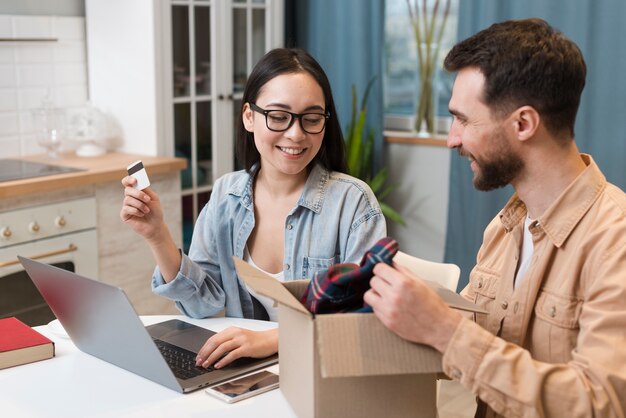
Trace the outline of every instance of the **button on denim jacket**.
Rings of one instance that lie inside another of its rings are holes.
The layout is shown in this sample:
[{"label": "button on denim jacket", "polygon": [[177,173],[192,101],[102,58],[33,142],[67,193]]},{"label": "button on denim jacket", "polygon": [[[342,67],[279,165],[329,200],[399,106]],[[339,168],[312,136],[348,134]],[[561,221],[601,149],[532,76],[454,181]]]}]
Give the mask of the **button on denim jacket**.
[{"label": "button on denim jacket", "polygon": [[[188,256],[183,254],[179,272],[172,282],[165,283],[157,266],[152,279],[152,288],[155,293],[175,301],[179,310],[190,317],[199,318],[214,316],[223,313],[230,317],[253,318],[253,302],[244,282],[237,276],[232,256],[243,258],[244,249],[254,227],[255,222],[253,202],[253,181],[258,169],[258,164],[248,173],[242,170],[224,175],[215,182],[210,200],[201,212],[196,222]],[[335,263],[358,262],[368,249],[381,238],[386,236],[386,222],[375,196],[367,184],[353,177],[337,172],[330,172],[317,163],[311,171],[297,205],[289,214],[285,221],[284,276],[286,281],[313,277],[316,272],[327,269]]]}]

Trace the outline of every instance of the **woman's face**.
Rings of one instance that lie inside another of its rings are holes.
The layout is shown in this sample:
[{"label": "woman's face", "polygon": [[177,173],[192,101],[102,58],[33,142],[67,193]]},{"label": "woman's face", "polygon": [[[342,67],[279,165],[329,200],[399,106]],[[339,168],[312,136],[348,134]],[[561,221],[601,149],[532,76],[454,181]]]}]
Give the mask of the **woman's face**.
[{"label": "woman's face", "polygon": [[[304,131],[299,120],[294,120],[291,126],[283,132],[276,132],[269,129],[266,124],[266,118],[264,114],[254,110],[246,103],[243,110],[243,123],[247,131],[253,132],[256,147],[261,157],[261,166],[264,171],[272,171],[278,174],[302,174],[321,148],[324,135],[324,130],[316,134],[311,134]],[[265,110],[281,110],[299,114],[306,113],[325,113],[325,100],[322,89],[312,76],[305,72],[279,75],[267,82],[261,89],[255,104]]]}]

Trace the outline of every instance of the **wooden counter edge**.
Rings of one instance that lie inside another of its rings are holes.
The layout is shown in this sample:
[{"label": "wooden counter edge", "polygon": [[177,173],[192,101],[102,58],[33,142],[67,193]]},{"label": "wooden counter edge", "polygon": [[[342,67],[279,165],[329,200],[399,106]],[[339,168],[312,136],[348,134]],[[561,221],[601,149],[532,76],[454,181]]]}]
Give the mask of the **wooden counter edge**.
[{"label": "wooden counter edge", "polygon": [[23,157],[22,160],[33,161],[82,169],[86,171],[84,171],[37,177],[0,183],[0,198],[5,198],[76,187],[121,180],[127,174],[126,167],[134,161],[141,159],[149,175],[154,175],[184,170],[187,166],[187,161],[183,158],[173,157],[143,156],[132,154],[109,153],[99,157],[77,157],[73,155],[68,155],[58,160],[49,160],[43,156]]},{"label": "wooden counter edge", "polygon": [[436,135],[428,137],[423,137],[419,136],[415,133],[398,131],[384,131],[384,138],[386,143],[394,143],[416,145],[425,145],[441,147],[447,147],[447,135]]}]

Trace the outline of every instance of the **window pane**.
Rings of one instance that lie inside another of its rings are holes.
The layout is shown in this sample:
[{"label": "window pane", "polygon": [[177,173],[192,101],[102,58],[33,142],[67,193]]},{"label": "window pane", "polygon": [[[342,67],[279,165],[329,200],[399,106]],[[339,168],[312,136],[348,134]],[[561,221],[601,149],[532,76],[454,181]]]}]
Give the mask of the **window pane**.
[{"label": "window pane", "polygon": [[198,215],[204,207],[208,202],[210,198],[211,192],[204,192],[198,194],[198,202],[197,209]]},{"label": "window pane", "polygon": [[252,35],[252,58],[253,60],[252,65],[256,64],[263,55],[265,51],[265,9],[259,10],[253,10]]},{"label": "window pane", "polygon": [[197,181],[198,186],[212,184],[212,148],[211,125],[211,102],[206,102],[198,102],[196,106],[197,130],[197,152],[198,158]]},{"label": "window pane", "polygon": [[174,134],[175,156],[187,159],[187,167],[181,174],[181,186],[184,190],[193,187],[191,175],[192,165],[191,158],[192,154],[191,145],[191,124],[190,103],[180,103],[174,105]]},{"label": "window pane", "polygon": [[186,96],[189,95],[190,66],[189,35],[188,6],[172,6],[172,13],[173,72],[173,93],[174,97]]},{"label": "window pane", "polygon": [[188,195],[186,196],[182,196],[182,213],[183,235],[183,250],[185,254],[189,253],[194,224],[195,221],[193,217],[193,195]]},{"label": "window pane", "polygon": [[210,22],[210,7],[195,7],[195,29],[196,71],[196,95],[210,94],[210,47],[211,39],[210,35],[211,31]]},{"label": "window pane", "polygon": [[246,23],[246,9],[233,9],[233,68],[234,72],[233,85],[234,92],[242,92],[247,78],[247,63],[246,58],[247,54],[246,39],[247,30]]}]

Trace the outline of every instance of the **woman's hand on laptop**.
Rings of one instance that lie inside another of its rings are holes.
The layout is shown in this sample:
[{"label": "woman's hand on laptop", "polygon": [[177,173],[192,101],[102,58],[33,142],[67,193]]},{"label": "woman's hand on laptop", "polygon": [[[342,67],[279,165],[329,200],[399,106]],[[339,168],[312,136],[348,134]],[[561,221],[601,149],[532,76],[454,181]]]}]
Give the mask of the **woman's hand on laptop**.
[{"label": "woman's hand on laptop", "polygon": [[207,367],[211,365],[216,368],[220,368],[229,364],[236,359],[243,357],[263,358],[275,354],[278,350],[278,329],[274,329],[266,331],[255,331],[234,327],[230,327],[210,337],[199,351],[196,360],[196,366]]}]

